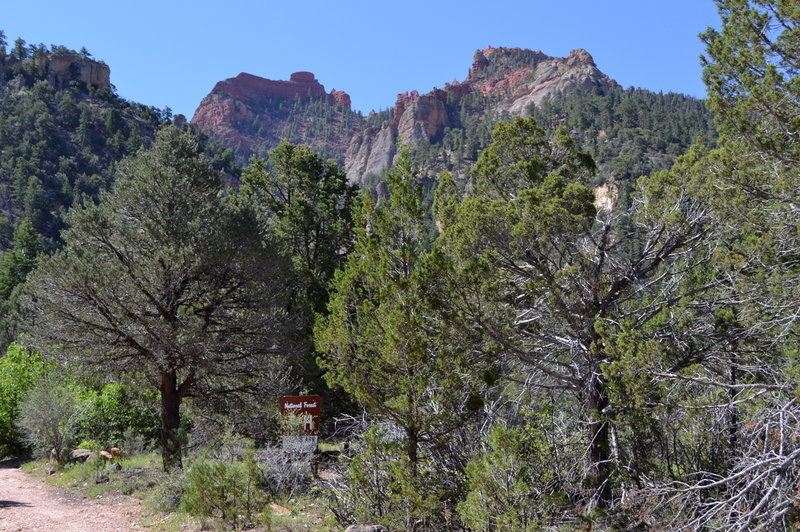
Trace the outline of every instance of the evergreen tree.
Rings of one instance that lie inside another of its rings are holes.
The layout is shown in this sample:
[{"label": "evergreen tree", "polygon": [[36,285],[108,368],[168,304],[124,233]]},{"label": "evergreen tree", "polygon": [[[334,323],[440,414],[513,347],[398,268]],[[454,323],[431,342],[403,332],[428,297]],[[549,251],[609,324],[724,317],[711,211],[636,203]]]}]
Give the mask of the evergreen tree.
[{"label": "evergreen tree", "polygon": [[472,328],[501,344],[505,352],[522,362],[531,385],[546,394],[547,390],[568,390],[575,400],[580,423],[586,427],[586,487],[593,491],[590,504],[611,505],[615,465],[611,444],[614,424],[605,367],[613,358],[606,345],[628,319],[640,330],[671,305],[709,286],[681,286],[672,282],[679,271],[690,271],[706,259],[703,236],[707,230],[707,209],[687,192],[692,182],[681,183],[678,176],[662,173],[640,183],[634,205],[628,208],[596,208],[594,192],[587,184],[594,168],[591,158],[578,151],[563,128],[550,137],[529,117],[496,126],[491,145],[483,152],[475,169],[475,192],[449,210],[439,201],[439,211],[450,210],[452,221],[447,224],[441,245],[465,271],[474,270],[484,273],[472,277],[495,287],[481,291],[485,299],[479,307],[469,300],[460,304],[473,315]]},{"label": "evergreen tree", "polygon": [[[370,517],[395,527],[416,528],[422,522],[434,527],[437,498],[446,496],[437,492],[432,476],[435,466],[426,459],[432,447],[446,444],[449,434],[482,406],[478,376],[480,365],[450,326],[446,306],[447,267],[442,254],[428,252],[424,210],[421,201],[421,187],[415,183],[413,172],[405,155],[388,174],[389,196],[378,204],[369,196],[364,197],[359,213],[355,248],[344,268],[336,276],[328,316],[319,318],[315,332],[321,363],[331,384],[341,386],[378,419],[388,421],[400,431],[401,436],[393,442],[402,448],[398,462],[391,465],[388,473],[394,494],[389,496],[389,504],[372,507]],[[368,446],[387,445],[374,434],[367,441]],[[353,482],[359,484],[368,480],[355,478]]]},{"label": "evergreen tree", "polygon": [[241,178],[247,189],[257,194],[266,211],[273,217],[273,227],[282,247],[283,254],[291,260],[303,282],[305,298],[315,313],[324,311],[328,297],[328,286],[352,245],[352,210],[357,187],[348,183],[343,169],[333,161],[324,161],[307,146],[282,141],[269,155],[269,168],[265,161],[254,158]]},{"label": "evergreen tree", "polygon": [[112,194],[104,194],[99,205],[89,204],[73,210],[67,218],[70,227],[65,233],[66,248],[43,263],[36,271],[31,305],[37,319],[31,333],[39,346],[82,367],[107,374],[142,373],[161,396],[161,439],[164,468],[181,466],[180,409],[185,397],[214,389],[220,378],[222,390],[241,390],[259,384],[280,352],[280,332],[285,325],[281,301],[285,290],[284,267],[272,242],[264,242],[254,208],[241,198],[222,195],[219,175],[200,154],[198,143],[189,132],[168,127],[159,132],[154,147],[124,161]]}]

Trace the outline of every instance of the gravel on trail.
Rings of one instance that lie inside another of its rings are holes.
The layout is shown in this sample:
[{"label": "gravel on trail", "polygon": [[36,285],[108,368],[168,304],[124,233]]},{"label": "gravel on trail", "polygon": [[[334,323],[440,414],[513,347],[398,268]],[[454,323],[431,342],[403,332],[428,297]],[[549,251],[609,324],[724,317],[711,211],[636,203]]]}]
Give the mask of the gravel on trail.
[{"label": "gravel on trail", "polygon": [[92,498],[58,489],[22,471],[15,460],[0,461],[0,532],[26,532],[30,531],[55,532],[109,532],[142,531],[147,529],[138,524],[141,512],[141,501],[130,497],[119,495],[104,495]]}]

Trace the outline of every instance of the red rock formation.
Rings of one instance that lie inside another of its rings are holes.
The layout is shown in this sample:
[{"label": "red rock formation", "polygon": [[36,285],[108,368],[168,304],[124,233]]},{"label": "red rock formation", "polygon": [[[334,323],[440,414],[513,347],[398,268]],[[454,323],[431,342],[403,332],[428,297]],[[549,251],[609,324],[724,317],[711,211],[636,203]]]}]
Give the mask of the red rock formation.
[{"label": "red rock formation", "polygon": [[[447,127],[458,128],[461,100],[475,92],[485,97],[484,107],[476,108],[475,101],[468,111],[480,120],[489,113],[523,115],[550,95],[579,88],[597,88],[602,90],[617,86],[616,82],[598,70],[591,56],[584,50],[574,50],[565,58],[549,57],[540,51],[490,46],[476,51],[466,80],[449,84],[425,94],[414,91],[399,93],[390,118],[381,123],[359,122],[350,115],[344,120],[341,109],[350,109],[350,97],[345,92],[333,90],[328,94],[311,72],[294,72],[288,81],[269,80],[245,73],[218,83],[197,109],[192,122],[227,144],[239,148],[241,154],[272,147],[289,126],[295,137],[314,146],[332,150],[343,157],[349,179],[358,181],[368,174],[378,174],[394,160],[397,142],[438,142]],[[288,123],[285,109],[270,104],[274,99],[321,100],[336,107],[332,114],[326,111],[326,132],[322,136],[315,117]],[[340,125],[350,129],[335,130]]]},{"label": "red rock formation", "polygon": [[302,140],[318,148],[332,149],[344,153],[353,128],[342,135],[335,134],[322,138],[306,137],[305,131],[308,125],[296,116],[290,118],[286,109],[293,106],[282,105],[283,111],[278,110],[277,102],[293,102],[298,98],[301,102],[320,101],[336,107],[329,127],[335,128],[336,121],[341,119],[342,113],[349,112],[351,103],[349,95],[341,90],[328,93],[311,72],[300,71],[292,74],[289,80],[271,80],[244,73],[217,83],[212,90],[203,100],[195,112],[192,123],[227,145],[235,148],[241,157],[245,158],[265,145],[268,149],[277,143],[281,131],[290,126]]},{"label": "red rock formation", "polygon": [[331,90],[330,94],[336,104],[345,108],[350,109],[351,107],[351,100],[350,95],[343,91]]},{"label": "red rock formation", "polygon": [[313,74],[309,72],[297,72],[292,74],[289,81],[279,81],[266,79],[246,73],[241,73],[234,78],[227,79],[216,84],[211,94],[222,93],[236,100],[244,102],[253,102],[269,98],[283,98],[293,100],[296,96],[303,100],[307,100],[313,97],[327,97],[324,87],[315,79]]}]

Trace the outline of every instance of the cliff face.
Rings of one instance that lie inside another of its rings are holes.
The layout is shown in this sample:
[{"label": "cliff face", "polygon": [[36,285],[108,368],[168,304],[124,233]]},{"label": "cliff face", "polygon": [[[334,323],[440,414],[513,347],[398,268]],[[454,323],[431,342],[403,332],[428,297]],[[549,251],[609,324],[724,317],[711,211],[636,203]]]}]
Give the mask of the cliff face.
[{"label": "cliff face", "polygon": [[594,88],[602,92],[619,85],[597,69],[591,56],[584,50],[574,50],[565,58],[550,57],[541,52],[523,49],[489,47],[476,51],[466,79],[423,94],[413,91],[399,94],[390,112],[380,114],[381,120],[365,118],[350,111],[350,97],[342,91],[327,92],[310,72],[297,72],[287,81],[272,81],[245,73],[218,83],[197,109],[192,122],[222,142],[237,149],[240,157],[245,158],[254,153],[264,153],[273,147],[280,138],[307,143],[316,149],[343,162],[350,180],[359,183],[370,174],[379,174],[394,162],[397,144],[440,143],[447,128],[455,129],[464,128],[465,108],[472,122],[503,114],[526,115],[529,108],[551,95],[580,88]]},{"label": "cliff face", "polygon": [[46,57],[49,81],[57,88],[65,87],[70,81],[77,81],[99,89],[110,88],[110,69],[108,65],[91,60],[64,54],[51,54]]},{"label": "cliff face", "polygon": [[[71,82],[76,82],[99,89],[107,89],[111,88],[110,77],[110,68],[105,64],[74,53],[51,53],[47,52],[38,55],[31,59],[37,70],[44,73],[44,77],[54,88],[59,89],[65,88]],[[0,56],[0,80],[15,76],[15,67],[20,61],[12,55]],[[22,75],[15,84],[19,89],[27,83]]]},{"label": "cliff face", "polygon": [[363,132],[353,139],[359,149],[350,151],[345,158],[346,170],[350,181],[361,181],[368,173],[378,173],[390,165],[396,155],[396,145],[385,141],[390,135],[384,128],[391,128],[391,136],[403,143],[415,143],[421,141],[437,143],[446,127],[457,128],[462,127],[460,112],[463,100],[480,101],[479,108],[473,110],[479,120],[489,115],[507,114],[526,116],[531,105],[537,105],[551,95],[572,90],[594,88],[602,92],[618,86],[616,82],[598,70],[591,56],[584,50],[574,50],[565,58],[549,57],[541,52],[515,48],[500,48],[488,47],[476,52],[466,81],[450,84],[422,96],[415,91],[398,95],[392,114],[393,118],[379,130],[380,134]]},{"label": "cliff face", "polygon": [[[345,122],[350,113],[350,98],[347,93],[334,90],[328,93],[311,72],[294,72],[288,80],[271,80],[244,73],[217,83],[209,95],[204,98],[195,113],[191,122],[222,142],[236,149],[240,156],[245,158],[254,153],[262,153],[275,145],[280,138],[305,142],[322,151],[333,155],[344,153],[352,133]],[[324,114],[324,124],[320,123],[320,113]]]}]

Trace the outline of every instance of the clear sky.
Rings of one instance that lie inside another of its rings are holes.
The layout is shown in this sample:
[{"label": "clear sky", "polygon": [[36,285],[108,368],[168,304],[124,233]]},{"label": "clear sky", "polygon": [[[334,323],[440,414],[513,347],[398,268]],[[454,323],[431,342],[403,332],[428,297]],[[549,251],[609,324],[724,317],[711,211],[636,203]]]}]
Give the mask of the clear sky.
[{"label": "clear sky", "polygon": [[77,50],[84,47],[111,66],[111,80],[123,98],[159,107],[167,107],[190,118],[200,101],[218,81],[245,72],[272,79],[287,79],[293,71],[312,70],[326,89],[344,90],[350,94],[354,108],[365,113],[393,106],[397,93],[414,90],[424,93],[437,86],[466,77],[474,51],[488,45],[537,49],[550,56],[566,56],[572,48],[586,48],[601,70],[624,86],[705,97],[698,57],[704,49],[696,35],[710,25],[720,25],[715,5],[711,0],[450,0],[406,1],[230,0],[225,2],[202,0],[73,1],[41,0],[31,3],[7,0],[0,10],[0,26],[10,42],[20,36],[29,43],[60,44]]}]

